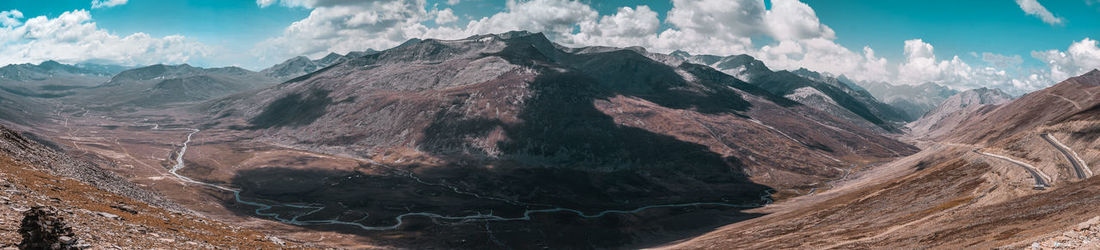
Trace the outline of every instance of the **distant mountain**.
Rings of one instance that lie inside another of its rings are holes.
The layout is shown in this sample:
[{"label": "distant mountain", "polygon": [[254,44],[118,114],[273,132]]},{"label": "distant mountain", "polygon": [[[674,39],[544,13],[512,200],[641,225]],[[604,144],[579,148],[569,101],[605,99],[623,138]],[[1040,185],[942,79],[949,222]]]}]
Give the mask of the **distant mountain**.
[{"label": "distant mountain", "polygon": [[62,64],[55,61],[46,61],[37,65],[31,64],[12,64],[0,68],[0,90],[20,96],[35,98],[56,98],[75,94],[74,89],[90,87],[100,84],[112,75],[126,69],[122,66],[91,64],[82,64],[74,65]]},{"label": "distant mountain", "polygon": [[998,89],[980,88],[961,92],[948,98],[935,108],[931,110],[918,120],[907,125],[912,135],[919,137],[937,137],[951,131],[966,119],[970,117],[990,111],[998,105],[1013,100],[1012,96],[1003,92]]},{"label": "distant mountain", "polygon": [[141,107],[207,100],[276,84],[277,80],[267,77],[262,74],[237,67],[207,68],[194,67],[186,64],[180,65],[168,65],[159,64],[123,71],[114,76],[107,82],[90,90],[91,94],[75,98],[82,98],[89,103],[112,106],[119,105],[137,106]]},{"label": "distant mountain", "polygon": [[11,64],[6,66],[0,67],[0,81],[6,80],[13,81],[37,81],[46,80],[50,78],[65,75],[105,76],[109,76],[126,69],[122,66],[90,64],[71,65],[59,63],[55,61],[49,60],[36,65],[27,63],[25,64]]},{"label": "distant mountain", "polygon": [[869,129],[891,132],[900,132],[900,128],[906,119],[901,111],[879,101],[866,91],[862,90],[845,78],[835,78],[804,69],[792,71],[772,71],[762,62],[748,55],[738,55],[723,57],[708,55],[694,55],[681,51],[677,51],[670,54],[685,61],[710,66],[744,81],[765,89],[771,93],[787,97]]},{"label": "distant mountain", "polygon": [[867,81],[858,83],[875,97],[892,106],[903,111],[907,120],[914,121],[922,117],[926,113],[930,111],[950,96],[955,95],[958,91],[930,82],[918,85],[895,85],[884,82]]},{"label": "distant mountain", "polygon": [[[672,65],[654,59],[674,59],[667,55],[646,53],[641,49],[597,47],[566,49],[549,41],[540,33],[513,32],[449,40],[417,40],[374,54],[354,58],[263,90],[216,100],[205,104],[216,127],[238,130],[265,140],[323,152],[364,156],[398,154],[421,159],[439,159],[428,162],[389,162],[398,166],[416,169],[427,166],[447,183],[463,183],[473,178],[494,186],[473,185],[468,188],[534,203],[568,203],[591,207],[626,207],[628,203],[662,203],[705,200],[758,201],[765,184],[774,187],[805,186],[841,176],[849,163],[839,160],[862,156],[889,157],[916,152],[915,148],[772,93],[707,66],[690,63]],[[324,202],[326,191],[319,189],[309,202]]]},{"label": "distant mountain", "polygon": [[304,75],[328,66],[345,61],[352,58],[356,58],[375,53],[378,51],[369,50],[358,52],[350,52],[345,55],[331,53],[317,60],[311,60],[304,56],[299,56],[295,57],[266,69],[261,70],[260,73],[272,78],[281,79],[288,79]]}]

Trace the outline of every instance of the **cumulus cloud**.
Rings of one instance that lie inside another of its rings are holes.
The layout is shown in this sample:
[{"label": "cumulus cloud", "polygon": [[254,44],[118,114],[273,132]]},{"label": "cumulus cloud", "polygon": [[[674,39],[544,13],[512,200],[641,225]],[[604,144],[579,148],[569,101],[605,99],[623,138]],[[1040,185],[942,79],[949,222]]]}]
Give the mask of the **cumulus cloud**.
[{"label": "cumulus cloud", "polygon": [[768,26],[768,31],[772,37],[778,40],[795,40],[820,38],[829,39],[835,39],[835,32],[827,26],[821,23],[813,9],[806,4],[796,0],[776,0],[772,2],[772,9],[766,12],[764,23]]},{"label": "cumulus cloud", "polygon": [[[279,2],[283,6],[313,8],[309,16],[293,23],[283,31],[281,35],[261,42],[253,52],[266,61],[280,60],[294,56],[303,55],[314,57],[330,52],[342,53],[364,50],[369,48],[380,49],[392,47],[410,38],[417,37],[425,32],[426,28],[421,22],[431,20],[431,15],[427,12],[425,0],[386,0],[364,1],[316,0],[284,0]],[[256,3],[261,6],[267,6],[275,3],[275,1],[260,0]]]},{"label": "cumulus cloud", "polygon": [[452,9],[448,8],[441,10],[439,10],[436,14],[435,23],[440,24],[445,24],[454,22],[458,20],[458,18],[454,13]]},{"label": "cumulus cloud", "polygon": [[930,44],[925,42],[921,39],[912,39],[904,42],[904,54],[907,60],[898,66],[898,82],[908,84],[920,84],[926,82],[934,82],[947,85],[954,85],[967,84],[971,82],[972,68],[957,56],[955,56],[949,60],[937,60],[934,51],[934,47]]},{"label": "cumulus cloud", "polygon": [[[1042,71],[1026,72],[1018,69],[1023,60],[1019,55],[1008,56],[987,52],[981,54],[981,59],[990,65],[982,67],[969,65],[958,56],[954,56],[947,60],[939,60],[936,56],[932,45],[920,39],[905,40],[904,52],[906,60],[898,65],[897,70],[896,82],[904,84],[919,84],[927,82],[932,82],[956,89],[968,89],[984,87],[998,88],[1011,94],[1018,95],[1047,87],[1066,77],[1052,77],[1051,73],[1056,71]],[[1050,51],[1046,52],[1032,52],[1037,58],[1050,53],[1059,55],[1060,51]],[[1005,69],[1013,69],[1012,73]]]},{"label": "cumulus cloud", "polygon": [[87,10],[76,10],[63,13],[54,19],[43,16],[34,17],[20,24],[0,26],[0,64],[23,63],[34,63],[46,60],[55,60],[68,63],[76,63],[90,61],[131,65],[161,63],[183,63],[195,57],[205,56],[209,50],[205,45],[177,35],[156,38],[144,33],[136,33],[121,37],[99,28],[91,20],[91,16]]},{"label": "cumulus cloud", "polygon": [[1065,21],[1062,17],[1057,17],[1038,2],[1038,0],[1016,0],[1016,2],[1019,6],[1026,14],[1038,17],[1045,23],[1052,25],[1061,24]]},{"label": "cumulus cloud", "polygon": [[1070,77],[1082,74],[1094,69],[1100,68],[1100,48],[1097,41],[1090,38],[1085,38],[1081,40],[1074,42],[1064,51],[1059,50],[1033,51],[1032,56],[1046,63],[1049,68],[1045,76],[1053,80],[1060,81]]},{"label": "cumulus cloud", "polygon": [[0,26],[8,27],[20,25],[21,23],[20,19],[24,18],[23,17],[23,13],[15,9],[7,11],[0,11]]},{"label": "cumulus cloud", "polygon": [[587,22],[580,25],[580,32],[572,36],[570,43],[576,44],[625,47],[630,46],[641,46],[650,47],[655,39],[660,23],[657,13],[653,11],[647,6],[637,6],[636,8],[624,7],[619,8],[616,14],[601,17],[598,22]]},{"label": "cumulus cloud", "polygon": [[[1004,68],[1019,67],[1023,60],[1019,55],[1009,56],[985,52],[979,58],[990,66],[972,66],[957,56],[937,59],[932,45],[920,39],[905,41],[903,61],[891,64],[887,59],[877,56],[874,49],[866,46],[854,51],[836,43],[837,33],[821,21],[812,7],[798,0],[773,0],[771,8],[765,8],[763,0],[672,0],[672,7],[661,21],[658,14],[647,6],[621,7],[611,14],[601,15],[587,3],[571,0],[508,0],[503,11],[468,21],[463,25],[449,8],[428,10],[424,0],[381,0],[359,1],[337,0],[257,0],[257,5],[264,7],[274,5],[312,9],[309,17],[293,23],[280,35],[261,42],[253,52],[271,63],[298,55],[315,57],[331,52],[343,53],[367,49],[386,49],[412,38],[457,39],[473,35],[521,30],[544,33],[553,41],[568,46],[643,46],[652,51],[666,53],[676,50],[684,50],[694,54],[722,55],[747,54],[763,60],[770,68],[791,70],[803,68],[847,77],[859,81],[883,81],[907,84],[935,82],[959,89],[987,86],[1014,89],[1016,94],[1044,86],[1058,74],[1039,72],[1007,72]],[[1068,59],[1058,56],[1083,49],[1070,48],[1070,52],[1034,52],[1036,58],[1041,55],[1054,61],[1086,61],[1086,59]],[[1021,7],[1030,12],[1049,12],[1036,3],[1020,0]],[[1079,72],[1067,65],[1052,66],[1052,72]],[[422,23],[434,21],[438,27],[428,27]],[[662,30],[662,21],[669,26]]]},{"label": "cumulus cloud", "polygon": [[93,0],[91,3],[93,9],[103,8],[107,8],[126,4],[129,0]]},{"label": "cumulus cloud", "polygon": [[506,11],[477,20],[472,21],[467,25],[465,33],[470,34],[500,33],[515,30],[526,30],[545,33],[552,38],[561,38],[568,37],[577,29],[577,25],[589,25],[597,20],[599,16],[595,10],[586,4],[579,2],[567,0],[536,0],[521,2],[511,0],[506,3]]}]

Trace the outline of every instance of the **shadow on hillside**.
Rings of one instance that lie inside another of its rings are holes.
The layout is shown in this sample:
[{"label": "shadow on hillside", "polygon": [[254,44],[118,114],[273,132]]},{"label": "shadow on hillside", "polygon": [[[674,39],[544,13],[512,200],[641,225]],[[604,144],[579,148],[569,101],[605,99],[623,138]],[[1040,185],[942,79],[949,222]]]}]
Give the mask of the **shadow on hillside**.
[{"label": "shadow on hillside", "polygon": [[[463,115],[439,112],[424,132],[419,149],[449,161],[447,166],[430,167],[411,165],[393,167],[414,170],[422,183],[396,170],[380,176],[357,171],[303,170],[280,166],[241,171],[232,179],[232,185],[242,188],[245,200],[265,199],[283,203],[320,204],[326,208],[309,214],[312,209],[277,207],[267,212],[277,212],[283,219],[301,215],[300,221],[330,219],[359,222],[369,226],[387,226],[396,223],[395,216],[411,212],[428,212],[455,216],[489,214],[505,217],[521,217],[526,209],[565,207],[591,214],[610,209],[629,210],[649,205],[706,202],[759,205],[770,188],[747,179],[741,159],[722,156],[701,145],[637,128],[620,126],[593,106],[593,101],[619,95],[636,96],[667,107],[694,110],[706,113],[735,113],[747,109],[749,104],[733,91],[718,83],[691,91],[683,81],[666,81],[677,74],[672,69],[637,55],[620,55],[626,62],[609,61],[599,54],[570,60],[592,60],[572,65],[588,65],[585,74],[541,69],[542,74],[527,86],[533,95],[524,102],[519,123],[507,124],[495,119],[466,119]],[[530,221],[502,222],[435,220],[422,216],[407,216],[398,230],[370,231],[344,225],[316,225],[307,228],[353,233],[366,236],[377,244],[406,248],[630,248],[654,246],[699,235],[731,223],[760,216],[741,212],[744,208],[704,205],[650,209],[628,214],[612,214],[597,218],[585,218],[566,212],[534,214]],[[492,158],[465,139],[483,136],[498,128],[510,139],[497,145],[501,154]],[[643,72],[649,76],[614,81],[602,78],[604,71]],[[229,200],[224,204],[242,215],[255,216],[251,207]],[[274,112],[269,119],[252,123],[275,126],[288,125]],[[530,61],[513,62],[538,67]],[[377,166],[359,166],[363,168],[384,169]],[[522,53],[539,53],[532,48]],[[602,65],[623,65],[609,68]]]},{"label": "shadow on hillside", "polygon": [[[451,169],[432,171],[418,175],[428,185],[396,172],[385,175],[372,175],[357,171],[307,170],[277,167],[241,171],[232,181],[234,186],[241,187],[243,200],[277,205],[272,209],[260,212],[279,214],[279,218],[287,219],[302,215],[298,221],[334,219],[378,227],[394,225],[398,215],[413,212],[425,212],[455,216],[490,214],[510,218],[522,217],[525,209],[550,208],[536,203],[547,201],[559,201],[558,206],[580,210],[589,215],[608,209],[631,210],[647,204],[666,204],[683,202],[671,196],[663,203],[650,198],[648,202],[622,201],[627,198],[647,199],[643,191],[628,197],[610,197],[597,186],[632,181],[621,173],[601,174],[574,170],[518,168],[500,172],[490,171],[483,168]],[[373,244],[405,248],[537,248],[614,248],[654,246],[699,235],[738,221],[754,218],[762,215],[743,213],[737,208],[709,205],[669,208],[653,208],[630,214],[612,214],[597,218],[585,218],[566,212],[533,214],[529,221],[432,220],[422,216],[407,216],[399,229],[374,231],[346,225],[320,225],[302,226],[307,230],[333,231],[364,236]],[[238,203],[230,199],[222,203],[239,215],[274,220],[272,216],[263,216],[252,213],[257,207]],[[311,209],[278,206],[279,203],[320,205],[326,208],[310,214]],[[457,192],[439,183],[457,187],[466,192],[476,192],[485,199]],[[521,190],[527,191],[523,198],[515,193]],[[467,186],[500,187],[482,189]],[[512,200],[519,200],[525,204],[513,204]],[[681,199],[692,199],[690,193]],[[753,202],[759,201],[759,193]]]}]

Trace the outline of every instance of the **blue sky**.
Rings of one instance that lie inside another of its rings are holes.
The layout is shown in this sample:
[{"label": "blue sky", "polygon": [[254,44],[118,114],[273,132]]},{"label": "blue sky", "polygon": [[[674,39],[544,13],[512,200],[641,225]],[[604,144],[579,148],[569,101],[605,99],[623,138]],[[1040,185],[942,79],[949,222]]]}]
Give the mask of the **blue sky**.
[{"label": "blue sky", "polygon": [[[84,61],[126,64],[187,63],[204,66],[240,65],[255,71],[296,55],[318,57],[329,52],[344,53],[357,50],[388,48],[408,39],[433,37],[452,39],[480,33],[494,33],[518,28],[544,32],[557,42],[570,46],[604,45],[613,46],[641,45],[659,53],[679,49],[695,53],[752,55],[779,69],[808,68],[862,80],[914,84],[931,81],[959,88],[993,86],[1020,93],[1047,86],[1063,78],[1100,65],[1100,58],[1090,58],[1095,41],[1086,38],[1100,38],[1100,4],[1096,0],[898,1],[814,0],[669,0],[526,0],[386,0],[364,1],[305,0],[102,0],[113,6],[93,8],[93,0],[0,0],[0,20],[16,20],[0,27],[0,51],[0,64],[31,62],[53,59],[71,63]],[[57,34],[47,38],[30,36],[21,26],[44,27]],[[75,26],[93,24],[94,28],[51,25],[73,19]],[[41,22],[28,21],[43,15]]]}]

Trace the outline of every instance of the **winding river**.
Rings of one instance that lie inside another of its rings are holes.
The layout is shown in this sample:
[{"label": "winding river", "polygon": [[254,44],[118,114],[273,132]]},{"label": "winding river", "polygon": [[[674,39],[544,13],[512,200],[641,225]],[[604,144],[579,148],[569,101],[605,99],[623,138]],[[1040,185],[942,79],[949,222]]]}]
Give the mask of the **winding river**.
[{"label": "winding river", "polygon": [[[762,204],[738,204],[715,202],[702,202],[650,205],[628,210],[606,210],[590,214],[574,209],[557,207],[542,209],[528,209],[519,217],[505,217],[489,214],[478,213],[471,215],[452,216],[426,212],[412,212],[399,215],[395,217],[395,223],[388,226],[369,226],[357,222],[332,219],[322,220],[299,220],[299,218],[324,210],[326,206],[279,203],[266,203],[255,201],[248,201],[241,198],[241,190],[195,180],[186,176],[181,175],[177,172],[186,167],[183,159],[194,134],[199,133],[199,129],[189,129],[187,137],[175,158],[176,164],[168,171],[181,181],[217,189],[233,193],[237,203],[258,207],[252,211],[256,216],[269,217],[280,222],[293,225],[345,225],[357,227],[366,230],[395,230],[403,224],[405,218],[418,216],[436,219],[463,222],[486,221],[528,221],[532,219],[532,215],[542,213],[571,213],[584,218],[597,218],[612,214],[626,214],[637,213],[648,209],[705,206],[710,206],[744,208],[757,208],[771,203],[770,195],[773,191],[769,190],[761,197]],[[481,199],[487,199],[506,202],[516,205],[529,205],[525,203],[501,198],[484,196],[479,194],[460,190],[456,187],[444,184],[425,182],[408,171],[407,175],[422,184],[447,187],[457,194],[469,195]],[[281,214],[266,212],[276,206],[303,209],[310,209],[309,211],[289,218],[283,218]]]}]

